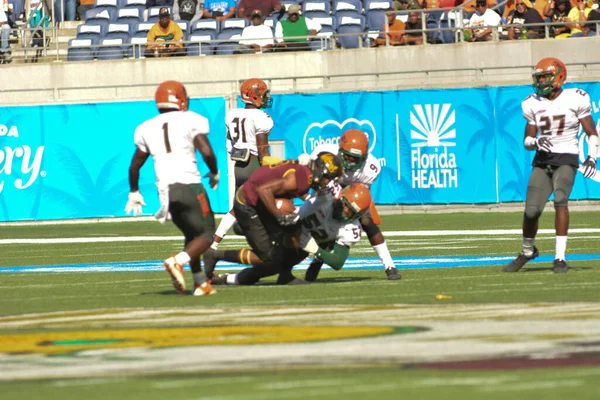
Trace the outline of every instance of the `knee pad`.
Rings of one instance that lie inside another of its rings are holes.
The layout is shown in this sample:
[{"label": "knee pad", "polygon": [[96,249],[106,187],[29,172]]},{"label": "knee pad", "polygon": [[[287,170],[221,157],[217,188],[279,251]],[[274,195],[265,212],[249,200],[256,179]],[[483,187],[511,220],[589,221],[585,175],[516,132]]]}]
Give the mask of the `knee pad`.
[{"label": "knee pad", "polygon": [[569,206],[568,205],[568,195],[565,191],[561,189],[557,189],[554,193],[554,206],[563,207]]},{"label": "knee pad", "polygon": [[538,219],[541,215],[543,210],[541,207],[530,205],[525,207],[525,216],[527,219],[534,220]]},{"label": "knee pad", "polygon": [[370,238],[376,235],[381,232],[378,226],[373,222],[371,218],[366,218],[361,220],[361,224],[362,228],[369,238]]}]

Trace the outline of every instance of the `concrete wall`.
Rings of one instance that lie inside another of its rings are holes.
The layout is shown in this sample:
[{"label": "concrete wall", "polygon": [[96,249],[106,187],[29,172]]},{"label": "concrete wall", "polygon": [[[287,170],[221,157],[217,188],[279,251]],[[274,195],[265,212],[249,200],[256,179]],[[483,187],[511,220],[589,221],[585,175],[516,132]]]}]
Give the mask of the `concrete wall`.
[{"label": "concrete wall", "polygon": [[108,101],[147,98],[152,98],[156,84],[164,80],[175,79],[186,83],[191,96],[196,97],[236,94],[239,81],[254,76],[269,80],[274,92],[303,91],[356,90],[427,87],[474,86],[530,82],[531,67],[542,57],[553,56],[562,59],[569,67],[569,79],[574,80],[589,80],[600,76],[600,53],[596,49],[600,48],[600,37],[564,40],[537,40],[485,43],[461,43],[453,45],[433,45],[347,50],[335,50],[324,52],[301,52],[286,54],[262,54],[138,60],[78,62],[55,62],[46,64],[4,65],[0,73],[0,104],[44,104],[58,102]]}]

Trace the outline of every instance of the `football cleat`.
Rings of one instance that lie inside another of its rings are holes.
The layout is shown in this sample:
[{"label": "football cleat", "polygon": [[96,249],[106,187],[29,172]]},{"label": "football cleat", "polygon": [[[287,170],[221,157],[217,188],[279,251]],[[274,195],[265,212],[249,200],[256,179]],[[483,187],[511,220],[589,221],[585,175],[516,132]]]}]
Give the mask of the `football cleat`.
[{"label": "football cleat", "polygon": [[212,284],[215,285],[226,285],[227,283],[227,276],[230,275],[226,273],[214,277],[212,280]]},{"label": "football cleat", "polygon": [[177,263],[174,257],[170,257],[164,261],[164,265],[167,271],[171,277],[173,286],[178,293],[183,294],[186,288],[185,280],[183,274],[183,267]]},{"label": "football cleat", "polygon": [[534,259],[539,256],[539,251],[534,245],[533,253],[531,256],[527,256],[522,253],[520,254],[503,269],[504,272],[517,272],[528,262]]},{"label": "football cleat", "polygon": [[396,267],[392,267],[390,268],[386,268],[385,273],[386,271],[387,279],[390,280],[401,280],[402,278],[401,274],[397,268]]},{"label": "football cleat", "polygon": [[213,288],[210,281],[207,281],[201,284],[195,284],[195,287],[193,293],[194,296],[212,295],[217,293],[216,289]]},{"label": "football cleat", "polygon": [[555,259],[553,263],[553,272],[556,273],[566,273],[568,270],[568,265],[565,260]]},{"label": "football cleat", "polygon": [[217,261],[215,257],[214,256],[215,250],[211,248],[208,248],[203,254],[203,261],[205,274],[208,279],[213,279],[214,275],[214,271]]}]

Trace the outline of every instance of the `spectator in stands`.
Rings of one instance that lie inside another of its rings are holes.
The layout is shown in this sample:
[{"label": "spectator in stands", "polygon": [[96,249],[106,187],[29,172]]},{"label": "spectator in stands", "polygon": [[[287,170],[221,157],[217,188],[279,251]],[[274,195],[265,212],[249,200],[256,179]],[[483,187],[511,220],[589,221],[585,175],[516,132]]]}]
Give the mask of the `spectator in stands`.
[{"label": "spectator in stands", "polygon": [[392,8],[387,8],[387,22],[383,24],[382,31],[379,37],[373,42],[372,47],[382,46],[386,46],[386,36],[387,34],[389,45],[393,46],[400,45],[404,44],[402,39],[404,35],[405,25],[402,21],[396,18],[397,13],[392,12],[395,10]]},{"label": "spectator in stands", "polygon": [[288,19],[276,22],[275,37],[277,41],[277,47],[283,51],[289,50],[298,51],[310,51],[311,49],[308,37],[314,37],[321,29],[321,25],[317,22],[300,15],[300,6],[295,4],[288,5]]},{"label": "spectator in stands", "polygon": [[171,20],[168,7],[162,7],[159,12],[159,22],[153,25],[148,33],[147,38],[148,43],[145,54],[146,57],[156,57],[181,56],[185,55],[183,40],[183,32],[177,23]]},{"label": "spectator in stands", "polygon": [[285,11],[285,7],[277,0],[242,0],[238,5],[238,17],[242,18],[251,19],[251,15],[254,10],[259,9],[264,17],[271,16],[275,10],[280,13],[279,17],[280,19]]},{"label": "spectator in stands", "polygon": [[592,10],[593,0],[578,0],[578,5],[570,10],[567,20],[567,25],[571,30],[571,37],[582,37],[587,35],[588,29],[586,23],[589,14]]},{"label": "spectator in stands", "polygon": [[3,8],[4,7],[0,7],[0,64],[9,63],[12,61],[12,57],[10,49],[9,41],[10,37],[10,27],[8,23],[8,18]]},{"label": "spectator in stands", "polygon": [[273,47],[274,43],[273,34],[271,28],[263,24],[263,16],[260,10],[256,8],[251,15],[251,24],[243,29],[240,40],[239,39],[240,46],[238,50],[234,51],[234,54],[250,53],[254,53],[270,51]]},{"label": "spectator in stands", "polygon": [[[77,0],[54,0],[54,14],[56,22],[62,22],[63,20],[68,21],[74,21],[75,19],[77,3]],[[64,4],[64,20],[63,15],[62,4]]]},{"label": "spectator in stands", "polygon": [[394,0],[394,9],[397,10],[423,9],[427,8],[426,4],[426,0],[418,1],[420,0]]},{"label": "spectator in stands", "polygon": [[[544,21],[536,9],[534,8],[529,0],[516,0],[515,4],[516,10],[511,13],[508,18],[507,24],[512,25],[508,29],[508,39],[510,40],[527,38],[530,39],[536,39],[544,36],[544,29],[543,25]],[[521,26],[524,24],[532,24],[537,22],[541,25],[531,26]],[[527,30],[527,35],[523,36],[522,31]]]},{"label": "spectator in stands", "polygon": [[44,12],[44,3],[40,1],[35,8],[31,9],[27,20],[28,24],[31,29],[32,41],[31,43],[32,47],[36,49],[35,54],[31,60],[32,63],[36,63],[43,52],[45,38],[43,30],[49,26],[50,19],[47,13]]},{"label": "spectator in stands", "polygon": [[236,13],[236,0],[205,0],[204,6],[203,17],[206,18],[212,18],[217,20],[222,21],[229,18],[235,17]]},{"label": "spectator in stands", "polygon": [[203,15],[203,7],[202,3],[198,0],[175,0],[173,6],[173,15],[175,20],[183,20],[190,21],[200,19]]},{"label": "spectator in stands", "polygon": [[[456,6],[458,6],[462,4],[464,4],[462,7],[463,11],[467,12],[468,13],[472,13],[476,11],[477,9],[476,1],[470,0],[458,0]],[[495,0],[487,0],[486,2],[487,8],[491,8],[497,5],[497,1]]]},{"label": "spectator in stands", "polygon": [[466,37],[470,42],[479,41],[488,41],[493,39],[492,34],[493,29],[492,27],[500,25],[501,21],[500,15],[487,7],[486,0],[476,0],[476,10],[467,23],[467,27],[472,28],[467,30],[468,33]]},{"label": "spectator in stands", "polygon": [[553,37],[561,39],[570,37],[571,29],[565,24],[567,21],[568,15],[571,9],[571,4],[570,0],[551,0],[546,6],[544,10],[544,16],[550,18],[552,23],[560,23],[563,25],[552,25],[550,32]]},{"label": "spectator in stands", "polygon": [[587,36],[595,36],[597,33],[597,29],[598,25],[596,25],[600,23],[600,12],[598,6],[598,1],[596,1],[592,7],[593,8],[591,12],[589,13],[588,17],[588,21],[587,28],[590,30],[587,32]]},{"label": "spectator in stands", "polygon": [[409,12],[408,20],[405,24],[406,31],[402,39],[403,44],[410,45],[419,45],[423,44],[423,40],[422,21],[419,12],[414,12]]},{"label": "spectator in stands", "polygon": [[95,0],[79,0],[79,4],[77,7],[77,13],[79,17],[79,20],[84,21],[85,21],[85,17],[86,11],[87,11],[93,8],[95,3]]},{"label": "spectator in stands", "polygon": [[174,5],[174,0],[146,0],[146,9],[143,14],[143,19],[145,22],[148,18],[148,9],[154,7],[171,7],[172,10]]}]

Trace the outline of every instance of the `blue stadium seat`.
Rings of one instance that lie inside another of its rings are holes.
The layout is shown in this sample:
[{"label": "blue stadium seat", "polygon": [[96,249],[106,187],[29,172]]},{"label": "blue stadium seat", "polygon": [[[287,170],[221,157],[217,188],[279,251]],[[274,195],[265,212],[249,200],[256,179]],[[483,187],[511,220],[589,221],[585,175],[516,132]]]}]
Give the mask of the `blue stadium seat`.
[{"label": "blue stadium seat", "polygon": [[141,22],[141,23],[137,25],[135,33],[143,32],[145,33],[146,37],[148,32],[152,27],[154,24],[155,23]]},{"label": "blue stadium seat", "polygon": [[182,30],[182,31],[184,35],[184,41],[187,41],[189,37],[190,32],[190,28],[191,24],[190,21],[184,20],[177,20],[176,22]]},{"label": "blue stadium seat", "polygon": [[101,26],[102,34],[103,35],[106,33],[108,26],[112,20],[108,11],[109,10],[104,10],[98,13],[95,13],[94,9],[86,11],[86,25],[97,25]]},{"label": "blue stadium seat", "polygon": [[275,32],[276,25],[278,21],[276,17],[268,17],[264,19],[263,24],[270,27],[273,33]]},{"label": "blue stadium seat", "polygon": [[364,36],[360,36],[358,35],[365,32],[365,17],[360,15],[358,17],[344,16],[337,19],[337,27],[336,32],[339,34],[355,34],[351,36],[340,36],[337,38],[340,46],[347,49],[354,48],[358,48],[365,45],[365,40]]},{"label": "blue stadium seat", "polygon": [[146,0],[124,0],[124,6],[121,7],[124,9],[137,9],[139,12],[140,17],[143,21],[143,14],[146,8],[145,6],[146,4]]},{"label": "blue stadium seat", "polygon": [[231,34],[232,32],[231,30],[227,30],[219,34],[216,39],[220,41],[215,48],[215,54],[220,55],[229,55],[233,54],[234,50],[238,48],[239,44],[239,40],[242,35],[236,34]]},{"label": "blue stadium seat", "polygon": [[115,23],[113,24],[109,24],[106,34],[105,33],[104,38],[120,38],[126,43],[129,39],[132,33],[129,30],[129,24],[119,24]]},{"label": "blue stadium seat", "polygon": [[335,0],[333,6],[333,13],[336,15],[341,12],[346,11],[357,12],[358,14],[362,14],[362,3],[358,0]]},{"label": "blue stadium seat", "polygon": [[188,56],[212,55],[214,50],[214,43],[208,42],[216,39],[216,35],[210,32],[205,32],[200,34],[198,33],[194,33],[190,35],[189,43],[186,46]]},{"label": "blue stadium seat", "polygon": [[212,19],[203,19],[199,20],[192,21],[190,29],[190,34],[194,34],[196,33],[200,34],[209,33],[213,33],[216,38],[217,33],[218,35],[220,24],[219,26],[219,21]]},{"label": "blue stadium seat", "polygon": [[99,12],[103,10],[107,10],[112,14],[110,15],[115,14],[115,20],[116,18],[116,14],[118,11],[118,5],[117,0],[95,0],[93,9],[98,10]]},{"label": "blue stadium seat", "polygon": [[[148,10],[148,15],[147,22],[153,22],[155,23],[159,21],[159,13],[161,8],[166,7],[164,6],[158,6],[154,7],[150,7]],[[172,7],[168,6],[167,7],[169,10],[169,12],[172,16]]]},{"label": "blue stadium seat", "polygon": [[369,31],[381,31],[381,30],[387,19],[385,14],[386,10],[393,6],[393,2],[390,0],[365,0],[365,12],[367,19],[367,27]]},{"label": "blue stadium seat", "polygon": [[126,47],[123,46],[128,43],[129,39],[125,40],[121,38],[103,38],[100,43],[101,47],[97,49],[96,55],[99,60],[107,60],[124,59]]},{"label": "blue stadium seat", "polygon": [[99,25],[94,25],[82,24],[77,27],[77,31],[76,38],[79,39],[90,39],[95,40],[97,44],[103,35],[102,27]]},{"label": "blue stadium seat", "polygon": [[132,8],[128,9],[118,9],[117,19],[115,22],[120,24],[125,23],[130,26],[130,32],[135,32],[138,24],[142,22],[141,14],[137,8]]},{"label": "blue stadium seat", "polygon": [[22,19],[21,16],[24,12],[25,1],[23,0],[9,0],[8,2],[9,8],[12,8],[13,12],[9,17],[10,21],[16,22],[17,19]]},{"label": "blue stadium seat", "polygon": [[130,41],[130,45],[127,54],[128,58],[144,58],[144,54],[146,46],[147,40],[147,35],[143,32],[139,32],[134,34]]},{"label": "blue stadium seat", "polygon": [[327,0],[307,0],[303,3],[302,10],[303,14],[308,18],[312,18],[316,15],[326,16],[330,15],[331,11],[331,3]]},{"label": "blue stadium seat", "polygon": [[68,50],[67,57],[68,61],[89,61],[94,60],[94,50],[92,46],[95,44],[92,39],[78,39],[70,39],[68,43]]},{"label": "blue stadium seat", "polygon": [[[457,11],[452,12],[448,11],[443,13],[440,17],[439,28],[453,28],[460,27],[468,17],[466,12],[462,11],[461,12]],[[440,32],[441,39],[443,43],[454,43],[456,40],[455,32],[450,30],[445,30]]]},{"label": "blue stadium seat", "polygon": [[221,22],[221,27],[220,31],[222,32],[230,30],[236,33],[230,33],[233,34],[240,34],[247,25],[248,21],[243,18],[231,18],[225,20]]}]

